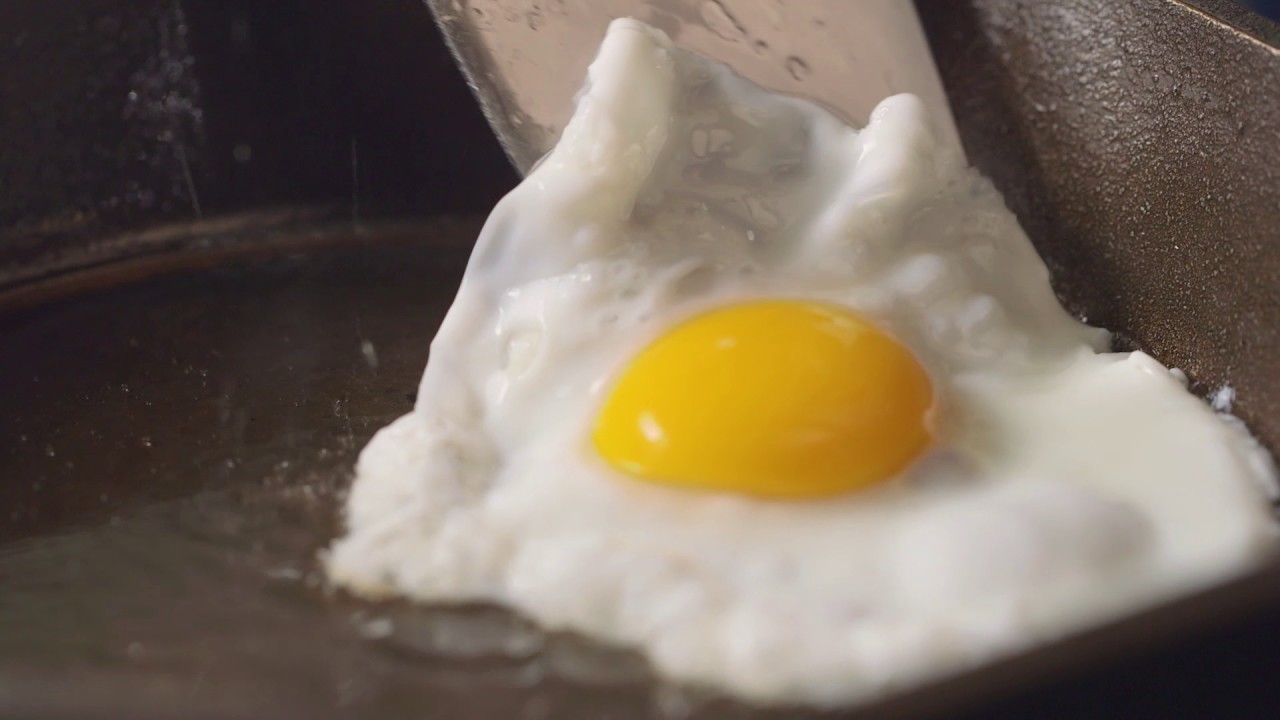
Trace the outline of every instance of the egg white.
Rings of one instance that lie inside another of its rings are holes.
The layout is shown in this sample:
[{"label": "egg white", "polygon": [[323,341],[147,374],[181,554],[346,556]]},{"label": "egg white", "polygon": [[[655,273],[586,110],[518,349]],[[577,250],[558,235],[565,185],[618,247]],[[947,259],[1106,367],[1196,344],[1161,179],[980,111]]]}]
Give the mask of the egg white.
[{"label": "egg white", "polygon": [[[992,186],[966,166],[960,151],[935,137],[920,102],[908,95],[886,99],[860,132],[807,102],[767,93],[709,61],[678,50],[659,32],[632,20],[613,23],[559,145],[493,211],[432,350],[414,411],[378,433],[361,455],[347,511],[348,534],[333,545],[326,564],[332,581],[368,596],[401,595],[428,602],[489,600],[516,608],[549,628],[566,628],[641,649],[661,673],[765,702],[844,703],[956,669],[1238,572],[1272,548],[1275,533],[1262,488],[1275,480],[1271,459],[1237,424],[1224,422],[1156,361],[1141,353],[1107,353],[1108,335],[1075,320],[1057,303],[1044,265]],[[604,391],[634,353],[675,323],[705,308],[766,296],[814,299],[845,305],[878,323],[909,347],[932,375],[942,406],[939,446],[886,487],[821,501],[778,502],[667,489],[617,475],[594,455],[588,437]]]}]

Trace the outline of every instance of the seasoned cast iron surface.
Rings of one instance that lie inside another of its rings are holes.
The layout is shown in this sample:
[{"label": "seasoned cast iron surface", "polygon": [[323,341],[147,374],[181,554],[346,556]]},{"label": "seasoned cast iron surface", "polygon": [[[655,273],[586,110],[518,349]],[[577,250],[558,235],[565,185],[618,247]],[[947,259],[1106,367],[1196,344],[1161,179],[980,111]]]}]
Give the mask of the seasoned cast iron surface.
[{"label": "seasoned cast iron surface", "polygon": [[364,221],[387,216],[483,213],[516,180],[420,0],[8,0],[0,3],[0,286],[36,270],[101,262],[113,254],[101,241],[151,226],[282,207],[338,206],[343,217]]},{"label": "seasoned cast iron surface", "polygon": [[920,0],[918,4],[969,156],[997,185],[1048,263],[1060,294],[1093,323],[1116,330],[1171,366],[1185,369],[1203,392],[1225,382],[1237,389],[1237,412],[1272,449],[1280,448],[1280,249],[1280,53],[1178,2],[1163,0],[970,0]]},{"label": "seasoned cast iron surface", "polygon": [[[521,619],[491,608],[427,609],[399,603],[369,604],[325,590],[315,554],[339,531],[338,510],[356,454],[375,430],[410,408],[430,339],[457,285],[477,223],[439,222],[395,237],[357,236],[345,244],[175,273],[0,314],[0,394],[7,411],[0,415],[0,690],[0,718],[103,718],[529,718],[638,720],[664,716],[714,719],[802,717],[796,713],[762,713],[655,684],[637,657],[564,636],[545,637]],[[1213,598],[1089,635],[1065,648],[1052,648],[845,718],[968,717],[1127,718],[1178,709],[1180,717],[1248,716],[1280,655],[1277,637],[1276,571]],[[1024,683],[1049,671],[1083,663],[1088,671],[1046,693]],[[1164,649],[1117,669],[1114,654],[1135,643]],[[1226,631],[1210,637],[1186,630],[1214,617],[1232,619]],[[967,717],[954,712],[953,702],[987,701]],[[1020,694],[993,702],[991,696],[1023,685]]]},{"label": "seasoned cast iron surface", "polygon": [[[363,234],[341,248],[135,281],[175,253],[204,252],[190,230],[115,239],[163,223],[204,218],[223,233],[221,214],[266,209],[282,234],[299,221],[485,209],[514,180],[417,0],[280,0],[13,0],[0,7],[0,278],[55,278],[0,324],[0,717],[117,718],[641,718],[693,704],[703,718],[748,717],[747,710],[689,698],[652,684],[637,659],[569,638],[544,638],[519,620],[491,609],[429,610],[363,603],[324,591],[314,555],[338,529],[336,513],[355,455],[374,430],[409,408],[432,333],[456,285],[475,226],[425,226],[412,244]],[[970,155],[995,180],[1055,271],[1056,285],[1073,306],[1192,373],[1204,389],[1231,382],[1242,414],[1274,450],[1280,443],[1280,73],[1280,55],[1172,1],[920,0],[919,5]],[[925,711],[953,719],[948,702],[1023,683],[1042,668],[1087,662],[1072,680],[976,708],[971,718],[1275,717],[1280,628],[1274,570],[1185,614],[1152,615],[1094,640],[1093,651],[1049,649],[861,717],[898,718]],[[1156,652],[1124,665],[1104,660],[1120,637],[1156,643]],[[1181,632],[1208,616],[1229,624],[1214,636]],[[78,269],[121,258],[132,264],[76,280]],[[64,272],[83,293],[50,302]],[[301,204],[321,211],[271,214]]]},{"label": "seasoned cast iron surface", "polygon": [[[0,316],[0,396],[5,402],[0,431],[0,717],[148,717],[641,718],[692,700],[653,683],[637,657],[566,637],[547,638],[508,614],[486,609],[421,610],[398,604],[371,605],[325,591],[315,555],[339,531],[338,509],[356,454],[374,431],[410,409],[429,343],[455,289],[479,222],[439,223],[398,241],[366,237],[337,249],[172,275]],[[714,717],[748,716],[716,703]]]}]

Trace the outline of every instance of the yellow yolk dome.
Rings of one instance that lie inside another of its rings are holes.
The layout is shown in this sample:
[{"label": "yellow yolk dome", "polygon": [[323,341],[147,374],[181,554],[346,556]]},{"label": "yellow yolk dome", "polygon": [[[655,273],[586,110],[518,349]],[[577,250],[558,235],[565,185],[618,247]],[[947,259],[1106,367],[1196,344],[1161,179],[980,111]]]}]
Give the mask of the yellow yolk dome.
[{"label": "yellow yolk dome", "polygon": [[812,498],[847,492],[890,479],[905,468],[931,441],[926,422],[933,401],[931,383],[924,369],[904,346],[852,312],[834,305],[806,301],[768,300],[732,305],[701,314],[671,329],[638,354],[618,378],[598,416],[593,439],[599,454],[618,470],[641,479],[681,487],[777,498]]}]

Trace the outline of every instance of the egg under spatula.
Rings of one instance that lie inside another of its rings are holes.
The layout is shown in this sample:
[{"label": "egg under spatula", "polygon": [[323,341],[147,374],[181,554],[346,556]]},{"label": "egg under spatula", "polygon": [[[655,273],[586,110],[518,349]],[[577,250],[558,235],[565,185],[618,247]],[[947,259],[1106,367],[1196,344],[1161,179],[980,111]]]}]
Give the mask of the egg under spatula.
[{"label": "egg under spatula", "polygon": [[865,125],[874,106],[887,96],[908,91],[920,97],[932,111],[938,131],[959,143],[952,117],[913,3],[906,0],[812,0],[787,4],[769,0],[427,0],[432,11],[506,153],[521,172],[526,172],[554,143],[573,110],[573,100],[609,22],[616,17],[633,17],[664,30],[678,45],[724,63],[738,73],[768,89],[819,102],[858,127]]}]

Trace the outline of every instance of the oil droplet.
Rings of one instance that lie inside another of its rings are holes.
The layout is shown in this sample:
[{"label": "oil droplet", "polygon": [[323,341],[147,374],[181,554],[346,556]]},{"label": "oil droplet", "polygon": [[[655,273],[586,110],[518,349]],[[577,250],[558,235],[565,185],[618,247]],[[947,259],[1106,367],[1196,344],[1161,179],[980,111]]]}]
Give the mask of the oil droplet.
[{"label": "oil droplet", "polygon": [[379,361],[376,349],[372,342],[368,340],[361,340],[361,352],[367,365],[372,369],[377,370]]},{"label": "oil droplet", "polygon": [[357,631],[364,637],[368,639],[382,639],[390,637],[394,631],[394,625],[391,619],[385,618],[377,618],[357,623]]},{"label": "oil droplet", "polygon": [[801,81],[808,77],[811,73],[811,69],[805,61],[798,57],[794,56],[787,57],[785,65],[788,72],[796,80]]}]

